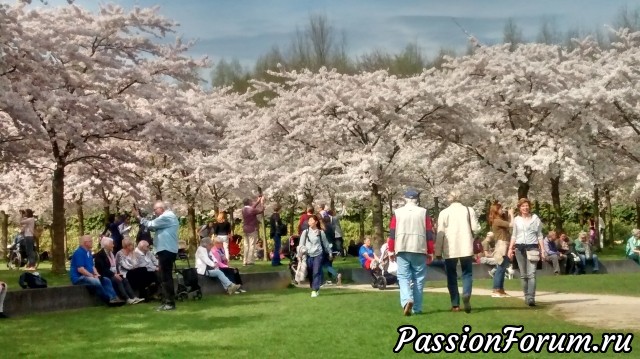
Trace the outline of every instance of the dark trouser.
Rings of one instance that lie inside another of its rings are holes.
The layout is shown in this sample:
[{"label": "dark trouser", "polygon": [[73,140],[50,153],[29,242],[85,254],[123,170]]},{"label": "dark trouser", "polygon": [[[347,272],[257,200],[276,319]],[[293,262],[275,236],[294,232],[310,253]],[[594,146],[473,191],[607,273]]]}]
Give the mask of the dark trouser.
[{"label": "dark trouser", "polygon": [[315,257],[307,257],[307,267],[309,283],[312,290],[317,291],[319,290],[322,283],[322,278],[323,274],[322,269],[323,255],[321,254]]},{"label": "dark trouser", "polygon": [[126,278],[121,278],[121,280],[118,280],[112,277],[111,279],[114,289],[119,297],[123,299],[131,299],[136,298],[132,288],[130,284]]},{"label": "dark trouser", "polygon": [[337,252],[338,250],[338,255],[343,256],[344,254],[343,242],[343,238],[341,237],[336,237],[335,240],[334,247]]},{"label": "dark trouser", "polygon": [[27,267],[34,267],[36,264],[36,254],[34,248],[35,244],[34,237],[32,236],[28,236],[24,237],[24,243],[27,256]]},{"label": "dark trouser", "polygon": [[472,269],[473,259],[472,255],[467,257],[445,259],[445,270],[447,278],[447,285],[450,296],[452,307],[459,307],[460,303],[460,296],[458,288],[457,273],[457,264],[459,259],[462,271],[463,291],[463,296],[471,296],[473,277],[473,271]]},{"label": "dark trouser", "polygon": [[280,258],[281,242],[281,238],[280,234],[275,234],[274,238],[274,250],[272,260],[272,265],[280,265]]},{"label": "dark trouser", "polygon": [[159,263],[160,273],[160,279],[162,284],[164,299],[165,304],[171,305],[175,305],[175,294],[173,278],[172,274],[173,266],[178,254],[167,251],[161,251],[157,253]]},{"label": "dark trouser", "polygon": [[510,262],[507,256],[503,256],[503,260],[502,264],[496,266],[496,273],[494,274],[493,281],[493,289],[496,290],[504,290],[504,284],[506,268],[510,265]]},{"label": "dark trouser", "polygon": [[141,298],[149,299],[153,295],[159,287],[158,277],[156,272],[149,272],[146,268],[142,267],[143,268],[136,268],[132,270],[128,271],[126,277],[130,284],[133,289],[138,292]]},{"label": "dark trouser", "polygon": [[227,267],[229,268],[219,268],[228,279],[235,284],[242,285],[242,282],[240,274],[237,268]]}]

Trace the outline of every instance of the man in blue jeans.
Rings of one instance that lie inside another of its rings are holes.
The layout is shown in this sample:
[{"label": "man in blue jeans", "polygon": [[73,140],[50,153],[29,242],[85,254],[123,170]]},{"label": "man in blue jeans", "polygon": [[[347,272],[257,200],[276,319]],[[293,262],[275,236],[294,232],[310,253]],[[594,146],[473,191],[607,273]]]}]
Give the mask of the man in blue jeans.
[{"label": "man in blue jeans", "polygon": [[154,248],[158,258],[161,279],[164,296],[164,303],[155,310],[160,311],[175,310],[175,289],[172,275],[173,267],[178,251],[178,238],[179,222],[177,216],[170,210],[165,202],[159,200],[154,204],[153,211],[156,217],[154,220],[149,220],[140,216],[138,209],[135,206],[132,211],[133,216],[137,217],[141,224],[150,230],[155,232]]},{"label": "man in blue jeans", "polygon": [[451,311],[460,312],[460,297],[457,278],[457,262],[461,263],[463,286],[463,303],[465,312],[469,314],[471,310],[470,299],[472,290],[473,274],[473,232],[477,231],[479,227],[473,208],[467,207],[460,203],[460,193],[452,190],[448,197],[449,206],[439,214],[435,250],[436,259],[444,257],[448,288],[452,306]]},{"label": "man in blue jeans", "polygon": [[118,298],[113,288],[111,281],[107,278],[100,276],[94,266],[93,257],[91,251],[93,246],[92,239],[88,234],[81,237],[79,246],[74,253],[71,259],[70,272],[70,279],[73,285],[87,285],[94,289],[97,295],[104,301],[110,304],[122,304],[124,302]]},{"label": "man in blue jeans", "polygon": [[432,223],[426,209],[417,205],[419,195],[417,191],[411,189],[406,191],[404,195],[405,205],[395,210],[390,225],[390,235],[388,241],[388,251],[391,259],[396,258],[398,267],[397,276],[400,289],[400,302],[405,316],[421,313],[422,309],[424,283],[426,278],[427,241],[433,239]]}]

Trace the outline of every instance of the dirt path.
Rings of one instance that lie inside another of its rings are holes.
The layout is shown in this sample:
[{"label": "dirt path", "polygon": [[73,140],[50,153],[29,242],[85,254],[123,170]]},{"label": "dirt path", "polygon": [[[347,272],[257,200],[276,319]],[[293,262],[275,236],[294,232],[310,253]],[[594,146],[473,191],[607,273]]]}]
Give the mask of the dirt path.
[{"label": "dirt path", "polygon": [[[640,306],[640,297],[570,293],[538,292],[536,296],[536,302],[551,305],[553,310],[566,320],[574,323],[599,329],[622,330],[640,331],[640,316],[637,311]],[[346,285],[341,288],[348,289],[370,291],[380,291],[368,285]],[[473,288],[473,295],[481,295],[490,296],[492,291],[479,288]],[[448,293],[447,288],[427,288],[424,292],[441,293]],[[523,293],[510,292],[510,296],[521,299],[524,303]],[[398,291],[397,287],[392,286],[385,291]]]}]

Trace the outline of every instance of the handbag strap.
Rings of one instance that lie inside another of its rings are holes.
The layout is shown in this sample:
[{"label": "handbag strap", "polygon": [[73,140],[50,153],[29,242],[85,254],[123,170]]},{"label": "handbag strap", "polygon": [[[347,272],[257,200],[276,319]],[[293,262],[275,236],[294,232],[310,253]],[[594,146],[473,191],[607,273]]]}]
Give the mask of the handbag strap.
[{"label": "handbag strap", "polygon": [[474,236],[471,221],[471,217],[469,207],[466,207],[468,215],[467,218],[472,241],[474,240]]}]

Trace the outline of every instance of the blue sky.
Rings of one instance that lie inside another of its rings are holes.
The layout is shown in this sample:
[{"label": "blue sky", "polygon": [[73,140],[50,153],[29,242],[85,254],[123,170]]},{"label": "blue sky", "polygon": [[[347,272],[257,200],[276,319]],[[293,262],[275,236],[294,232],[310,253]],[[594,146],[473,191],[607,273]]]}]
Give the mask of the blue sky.
[{"label": "blue sky", "polygon": [[[522,29],[526,38],[535,38],[544,19],[553,21],[560,30],[565,31],[570,28],[592,29],[610,24],[621,7],[626,6],[632,9],[640,8],[640,1],[611,0],[388,0],[147,0],[114,0],[125,7],[159,5],[162,14],[180,22],[179,34],[188,39],[196,39],[197,43],[190,52],[195,56],[206,55],[213,60],[238,58],[246,67],[252,67],[257,57],[266,52],[275,44],[285,50],[297,27],[301,28],[306,25],[310,14],[325,14],[336,29],[346,35],[348,53],[354,57],[378,48],[396,53],[410,42],[417,42],[424,54],[432,58],[441,47],[464,51],[467,45],[466,36],[450,18],[455,18],[464,28],[484,43],[500,42],[505,21],[512,17]],[[96,9],[99,2],[94,0],[75,0],[79,4]],[[60,4],[65,0],[49,0],[49,4]]]}]

